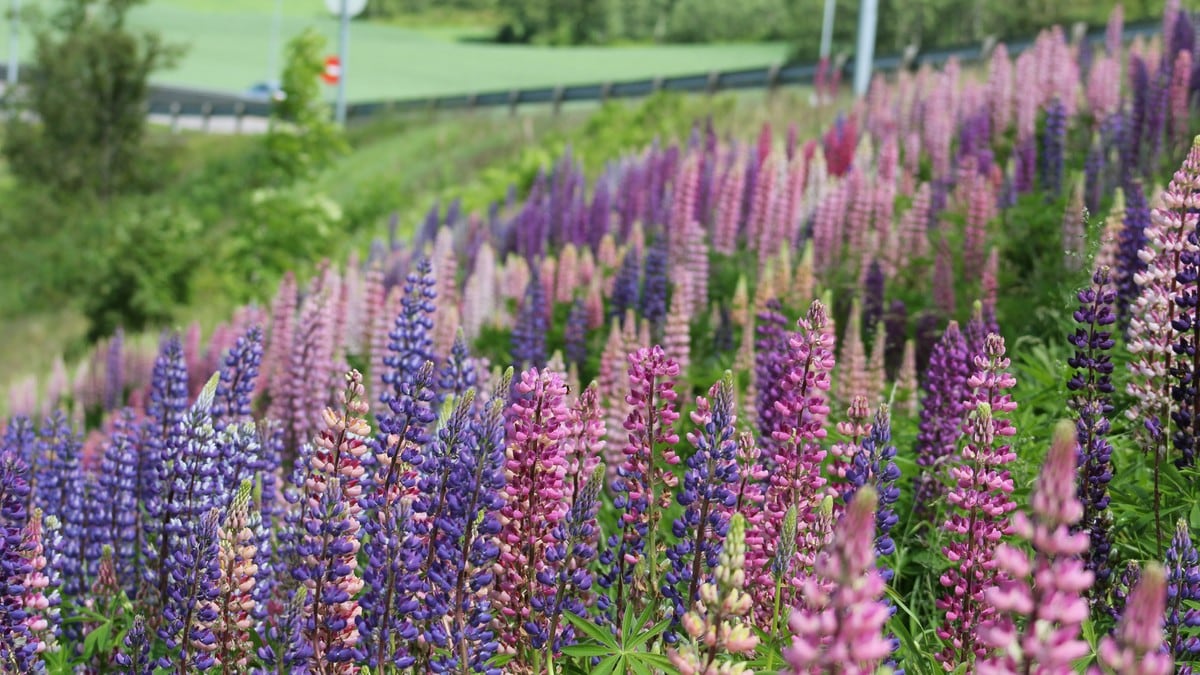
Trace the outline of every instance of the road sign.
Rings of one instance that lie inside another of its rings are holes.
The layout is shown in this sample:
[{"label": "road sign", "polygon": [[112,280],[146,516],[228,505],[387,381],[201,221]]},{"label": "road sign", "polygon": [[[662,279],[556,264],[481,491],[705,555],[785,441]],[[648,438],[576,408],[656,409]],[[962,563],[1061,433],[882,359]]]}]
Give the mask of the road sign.
[{"label": "road sign", "polygon": [[338,83],[341,78],[342,71],[340,59],[337,55],[331,55],[326,57],[324,64],[324,69],[321,76],[324,82],[331,85]]},{"label": "road sign", "polygon": [[335,17],[340,17],[342,10],[342,2],[346,2],[346,12],[350,18],[356,17],[363,12],[367,4],[367,0],[325,0],[325,5],[329,12]]}]

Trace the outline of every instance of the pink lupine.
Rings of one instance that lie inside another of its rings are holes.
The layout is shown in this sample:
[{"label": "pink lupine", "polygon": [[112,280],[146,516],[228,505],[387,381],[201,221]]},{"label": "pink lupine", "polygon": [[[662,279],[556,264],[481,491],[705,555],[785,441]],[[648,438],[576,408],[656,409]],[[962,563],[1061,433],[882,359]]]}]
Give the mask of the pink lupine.
[{"label": "pink lupine", "polygon": [[224,673],[245,672],[252,650],[250,634],[252,626],[251,614],[255,607],[253,593],[258,567],[255,563],[257,549],[250,511],[251,490],[253,483],[250,479],[244,479],[239,487],[224,521],[218,530],[221,577],[219,585],[221,594],[216,603],[219,617],[213,629],[219,644],[215,657]]},{"label": "pink lupine", "polygon": [[689,277],[687,298],[690,303],[688,307],[693,314],[698,314],[706,310],[709,300],[709,247],[702,228],[698,222],[691,221],[687,229],[684,266]]},{"label": "pink lupine", "polygon": [[752,655],[759,639],[741,619],[752,609],[751,598],[744,592],[745,576],[743,570],[746,551],[745,536],[745,521],[741,515],[735,513],[730,522],[713,580],[700,585],[699,598],[693,610],[683,616],[681,623],[689,639],[679,647],[668,649],[668,659],[682,675],[738,675],[747,672],[748,665],[730,660],[727,655],[739,654]]},{"label": "pink lupine", "polygon": [[1106,29],[1106,42],[1105,42],[1107,54],[1111,57],[1119,57],[1121,52],[1122,40],[1124,28],[1124,23],[1123,8],[1122,4],[1118,3],[1111,9],[1108,19]]},{"label": "pink lupine", "polygon": [[840,367],[836,381],[837,399],[843,403],[849,403],[859,397],[866,398],[870,396],[870,386],[867,368],[867,358],[861,335],[861,312],[856,299],[851,305],[849,323],[841,341],[839,356]]},{"label": "pink lupine", "polygon": [[1014,96],[1013,66],[1004,43],[998,43],[993,50],[989,63],[988,82],[988,103],[990,107],[991,130],[994,138],[1002,137],[1012,121]]},{"label": "pink lupine", "polygon": [[895,253],[894,266],[898,269],[906,269],[910,260],[928,257],[929,249],[927,232],[932,198],[931,186],[927,183],[922,183],[917,190],[910,208],[901,218],[898,228],[899,236],[899,245]]},{"label": "pink lupine", "polygon": [[1098,124],[1119,110],[1120,102],[1121,65],[1118,57],[1108,56],[1103,56],[1096,59],[1092,65],[1088,77],[1088,85],[1086,89],[1086,95],[1090,112]]},{"label": "pink lupine", "polygon": [[608,438],[604,458],[610,483],[616,476],[616,471],[623,457],[622,450],[625,440],[621,430],[624,418],[627,413],[625,399],[628,385],[623,373],[627,354],[619,322],[614,318],[600,359],[598,379],[599,391],[607,417]]},{"label": "pink lupine", "polygon": [[607,431],[597,383],[593,382],[580,392],[569,411],[568,418],[568,432],[564,440],[565,465],[567,480],[571,486],[569,492],[571,503],[582,493],[583,484],[593,473],[603,457],[606,444]]},{"label": "pink lupine", "polygon": [[831,460],[827,467],[831,482],[840,490],[845,487],[846,472],[859,448],[862,441],[871,431],[871,410],[867,397],[855,395],[846,412],[846,420],[837,423],[836,430],[842,438],[832,444],[830,450]]},{"label": "pink lupine", "polygon": [[1009,365],[1003,338],[994,333],[986,337],[983,353],[974,355],[973,372],[967,383],[973,392],[966,398],[970,413],[964,425],[964,434],[969,440],[962,450],[960,463],[951,466],[948,473],[953,485],[946,499],[952,510],[943,528],[954,537],[943,550],[952,565],[939,581],[948,592],[936,602],[945,613],[945,620],[937,635],[946,643],[941,654],[943,663],[952,668],[959,664],[973,664],[976,658],[987,654],[987,647],[979,642],[978,627],[994,618],[995,609],[983,602],[986,587],[1006,582],[1006,574],[996,568],[994,554],[1000,539],[1010,531],[1009,514],[1016,507],[1012,501],[1013,481],[1006,466],[1017,458],[1011,446],[1002,440],[1015,435],[1015,429],[1005,416],[1017,407],[1007,392],[1015,385],[1015,378],[1007,372]]},{"label": "pink lupine", "polygon": [[[1030,92],[1016,98],[1016,116],[1017,142],[1023,142],[1034,138],[1037,112],[1041,97]],[[1032,49],[1020,54],[1016,59],[1015,76],[1015,82],[1036,83],[1039,79],[1037,57]]]},{"label": "pink lupine", "polygon": [[745,177],[742,162],[735,161],[726,172],[721,184],[713,230],[713,246],[716,251],[728,255],[734,253],[736,247],[739,222],[741,218],[742,198]]},{"label": "pink lupine", "polygon": [[886,585],[875,563],[875,522],[877,495],[869,484],[857,490],[836,528],[828,548],[817,558],[814,578],[807,579],[803,590],[806,606],[794,609],[788,622],[792,635],[791,646],[783,652],[788,666],[782,673],[801,675],[835,672],[847,675],[870,675],[892,652],[892,643],[884,636],[883,629],[890,616],[890,609],[883,599]]},{"label": "pink lupine", "polygon": [[526,640],[522,636],[538,596],[545,591],[538,579],[541,574],[554,574],[555,564],[547,560],[546,551],[554,542],[553,531],[566,514],[566,439],[570,431],[570,412],[566,403],[567,390],[561,374],[534,368],[523,372],[513,386],[514,396],[507,413],[508,420],[505,503],[501,510],[500,548],[497,605],[502,622],[500,640],[510,647],[516,647]]},{"label": "pink lupine", "polygon": [[289,271],[284,274],[272,304],[271,328],[260,379],[269,382],[269,389],[275,396],[285,390],[289,379],[289,364],[291,356],[297,304],[297,287],[294,275]]},{"label": "pink lupine", "polygon": [[984,592],[985,601],[998,613],[997,618],[979,629],[980,640],[997,651],[996,655],[979,664],[979,675],[1019,674],[1036,665],[1039,673],[1065,675],[1074,674],[1073,662],[1087,654],[1090,647],[1080,636],[1083,621],[1089,617],[1089,606],[1084,594],[1093,582],[1093,573],[1087,570],[1081,556],[1089,546],[1088,532],[1071,530],[1083,516],[1083,506],[1077,495],[1076,435],[1073,422],[1063,421],[1058,424],[1051,447],[1031,498],[1032,520],[1021,511],[1013,515],[1013,531],[1033,546],[1032,560],[1023,549],[1003,543],[996,549],[995,562],[998,572],[1008,578]]},{"label": "pink lupine", "polygon": [[815,297],[815,285],[814,254],[811,240],[806,242],[799,261],[795,269],[790,290],[790,301],[797,303],[810,303]]},{"label": "pink lupine", "polygon": [[606,233],[601,239],[600,244],[597,250],[597,262],[602,269],[613,270],[620,266],[621,257],[617,250],[615,236],[611,233]]},{"label": "pink lupine", "polygon": [[966,196],[966,225],[963,246],[963,265],[966,270],[978,270],[984,264],[984,248],[987,236],[987,224],[995,215],[996,196],[991,183],[985,176],[973,173]]},{"label": "pink lupine", "polygon": [[[58,630],[57,589],[51,588],[52,582],[47,555],[47,543],[52,543],[59,527],[57,516],[44,516],[40,508],[33,508],[21,534],[21,539],[18,550],[27,561],[28,567],[20,586],[22,590],[19,600],[20,607],[25,613],[24,624],[29,633],[29,638],[36,646],[33,652],[40,654],[57,648],[55,637]],[[51,545],[50,555],[54,554],[55,547]]]},{"label": "pink lupine", "polygon": [[750,201],[750,210],[747,216],[746,225],[747,246],[753,250],[757,250],[759,242],[765,229],[769,206],[775,191],[775,185],[778,172],[777,161],[771,160],[762,163],[754,186],[754,191]]},{"label": "pink lupine", "polygon": [[849,201],[851,181],[847,179],[830,189],[818,205],[813,226],[813,239],[816,267],[823,272],[833,268],[840,258],[845,229],[847,208]]},{"label": "pink lupine", "polygon": [[461,323],[467,338],[471,340],[477,337],[483,326],[489,322],[498,302],[497,277],[497,263],[493,247],[486,240],[476,252],[472,271],[466,282],[462,305]]},{"label": "pink lupine", "polygon": [[862,263],[862,258],[871,252],[865,246],[874,221],[874,191],[871,183],[860,173],[854,171],[852,202],[846,224],[846,231],[847,243],[850,253],[853,258],[851,262],[853,269],[861,269],[866,266]]},{"label": "pink lupine", "polygon": [[548,295],[557,303],[570,303],[574,298],[574,294],[580,285],[579,270],[579,257],[578,250],[574,244],[566,244],[562,249],[558,257],[553,287],[554,291],[553,295]]},{"label": "pink lupine", "polygon": [[689,318],[692,314],[685,305],[684,293],[676,293],[671,299],[671,307],[666,319],[663,338],[663,345],[668,357],[678,363],[681,373],[687,373],[690,363],[690,325]]},{"label": "pink lupine", "polygon": [[1166,572],[1159,563],[1151,563],[1142,570],[1139,580],[1127,600],[1125,610],[1113,635],[1106,636],[1101,640],[1097,654],[1106,671],[1121,675],[1167,675],[1173,672],[1173,657],[1164,646],[1163,635],[1164,612],[1166,605]]},{"label": "pink lupine", "polygon": [[915,351],[915,342],[910,339],[905,341],[904,349],[900,367],[897,373],[895,388],[896,399],[900,404],[897,409],[903,410],[911,416],[917,416],[920,402],[918,390],[917,371]]},{"label": "pink lupine", "polygon": [[585,307],[587,318],[587,326],[588,330],[595,330],[601,328],[604,324],[604,305],[600,290],[600,285],[597,278],[588,288],[585,300]]},{"label": "pink lupine", "polygon": [[886,384],[886,338],[881,327],[877,329],[867,364],[866,376],[868,401],[877,402],[882,398]]},{"label": "pink lupine", "polygon": [[992,247],[982,272],[981,279],[981,308],[984,319],[990,321],[995,315],[997,298],[999,263],[998,251],[997,247]]},{"label": "pink lupine", "polygon": [[776,406],[783,423],[774,430],[767,449],[773,469],[769,476],[762,510],[754,516],[748,541],[747,572],[756,601],[756,623],[765,626],[773,615],[775,598],[771,564],[781,543],[780,535],[782,523],[789,508],[794,506],[799,510],[800,521],[793,547],[793,563],[787,566],[797,575],[784,586],[786,597],[780,598],[790,607],[799,591],[798,581],[806,575],[817,551],[810,548],[810,541],[823,538],[818,515],[819,506],[825,495],[825,481],[820,471],[826,452],[818,443],[826,436],[825,421],[830,411],[825,398],[830,386],[830,374],[834,366],[833,337],[827,330],[829,322],[824,304],[814,300],[806,316],[798,321],[798,331],[789,337],[786,372],[779,384],[783,392]]},{"label": "pink lupine", "polygon": [[668,259],[673,266],[681,261],[688,241],[687,228],[697,215],[698,192],[701,175],[699,163],[695,155],[691,155],[683,161],[677,173],[673,186],[671,214],[671,221],[667,229]]}]

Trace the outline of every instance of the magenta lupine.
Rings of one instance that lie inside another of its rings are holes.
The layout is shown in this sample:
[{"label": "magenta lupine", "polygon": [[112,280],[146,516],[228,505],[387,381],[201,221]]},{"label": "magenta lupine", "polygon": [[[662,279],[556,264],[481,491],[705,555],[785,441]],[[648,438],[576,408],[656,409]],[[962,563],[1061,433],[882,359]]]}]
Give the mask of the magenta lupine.
[{"label": "magenta lupine", "polygon": [[1016,508],[1011,498],[1013,481],[1006,467],[1017,457],[1011,446],[1003,441],[1015,434],[1015,428],[1005,416],[1017,408],[1007,391],[1015,385],[1015,378],[1007,372],[1009,361],[1005,356],[1004,339],[993,333],[987,337],[983,352],[974,356],[973,372],[967,383],[970,392],[966,398],[970,412],[964,425],[964,434],[969,440],[962,450],[960,463],[952,465],[948,472],[953,485],[946,499],[952,510],[943,528],[954,537],[942,551],[952,564],[939,581],[948,590],[936,603],[945,613],[945,620],[937,635],[945,642],[941,656],[944,664],[972,664],[989,651],[979,640],[978,627],[994,618],[995,609],[982,601],[987,587],[1003,583],[1008,576],[996,567],[994,553],[1000,539],[1010,531],[1009,513]]},{"label": "magenta lupine", "polygon": [[[807,542],[815,536],[820,539],[818,509],[825,495],[825,482],[820,469],[826,453],[819,443],[826,435],[825,422],[830,410],[826,398],[835,361],[832,349],[833,339],[827,330],[829,322],[824,305],[815,300],[805,317],[798,321],[798,331],[789,338],[786,367],[780,383],[783,393],[774,405],[782,419],[773,429],[768,461],[771,467],[762,510],[755,515],[748,536],[747,572],[756,601],[756,624],[766,625],[773,614],[775,601],[771,565],[776,549],[781,545],[780,532],[787,510],[794,505],[798,508],[800,521],[797,533],[793,569],[801,577],[806,574],[817,551],[809,549]],[[785,605],[792,606],[800,585],[788,579]]]},{"label": "magenta lupine", "polygon": [[557,576],[557,565],[547,561],[546,552],[555,543],[552,533],[565,516],[569,505],[565,499],[566,448],[564,440],[570,431],[570,412],[566,403],[567,388],[560,373],[532,369],[522,372],[513,386],[513,398],[506,415],[508,419],[505,503],[500,512],[500,573],[497,579],[496,602],[502,627],[500,641],[516,653],[515,667],[532,667],[536,656],[522,647],[539,650],[547,639],[548,617],[537,617],[536,607],[544,590],[538,579],[542,575]]},{"label": "magenta lupine", "polygon": [[740,675],[748,671],[749,665],[730,659],[726,654],[753,654],[759,639],[741,619],[752,610],[752,599],[744,592],[745,576],[743,569],[746,551],[745,540],[745,522],[741,514],[734,514],[730,523],[713,580],[700,585],[698,598],[693,609],[683,616],[681,623],[689,639],[681,647],[668,650],[668,659],[682,675]]},{"label": "magenta lupine", "polygon": [[[642,348],[629,355],[629,393],[625,399],[631,410],[624,424],[628,439],[624,446],[625,459],[619,468],[612,488],[615,493],[614,506],[622,512],[618,532],[609,537],[608,547],[600,557],[601,564],[608,568],[600,578],[600,585],[610,591],[610,598],[601,597],[600,608],[607,611],[613,602],[619,609],[639,594],[643,599],[658,586],[658,567],[652,562],[658,559],[658,526],[664,510],[670,506],[671,491],[679,481],[669,468],[680,462],[672,447],[680,441],[674,426],[680,414],[676,410],[675,379],[678,375],[678,365],[668,359],[661,347],[657,345],[651,348]],[[636,568],[643,568],[648,578],[633,574]]]},{"label": "magenta lupine", "polygon": [[1166,574],[1162,566],[1152,562],[1144,568],[1126,603],[1124,612],[1113,635],[1105,636],[1101,641],[1097,652],[1104,671],[1120,675],[1167,675],[1173,671],[1173,660],[1171,654],[1164,648],[1163,625],[1166,600]]},{"label": "magenta lupine", "polygon": [[850,675],[867,675],[874,673],[893,648],[891,641],[884,636],[883,629],[891,614],[890,609],[883,599],[886,585],[874,563],[876,494],[872,487],[865,486],[856,492],[843,517],[836,526],[829,546],[818,556],[815,567],[816,576],[805,581],[804,595],[806,606],[794,609],[788,622],[792,635],[791,645],[783,653],[788,666],[783,672],[793,675],[813,675],[834,672]]},{"label": "magenta lupine", "polygon": [[1083,515],[1083,505],[1077,495],[1076,434],[1072,422],[1065,421],[1058,423],[1052,444],[1031,498],[1031,518],[1021,511],[1013,515],[1013,532],[1033,547],[1032,557],[1019,547],[1001,543],[995,554],[995,565],[999,574],[1006,577],[985,592],[984,599],[997,613],[997,618],[979,628],[979,639],[997,652],[995,656],[978,664],[979,675],[993,675],[1027,673],[1034,666],[1045,675],[1069,675],[1075,672],[1073,663],[1088,653],[1089,646],[1080,636],[1082,624],[1089,616],[1089,607],[1085,595],[1094,579],[1081,556],[1088,548],[1088,533],[1071,531]]},{"label": "magenta lupine", "polygon": [[572,503],[581,494],[584,483],[600,463],[605,451],[607,432],[604,417],[604,411],[600,404],[599,386],[593,381],[578,396],[570,408],[568,418],[568,431],[563,441],[566,464],[565,469],[566,480],[569,484],[567,495]]}]

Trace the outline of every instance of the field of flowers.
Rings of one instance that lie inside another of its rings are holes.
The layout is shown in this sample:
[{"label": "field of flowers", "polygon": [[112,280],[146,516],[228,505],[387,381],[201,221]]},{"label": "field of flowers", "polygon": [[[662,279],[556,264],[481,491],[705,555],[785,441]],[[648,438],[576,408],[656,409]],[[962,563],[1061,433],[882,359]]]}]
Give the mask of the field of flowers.
[{"label": "field of flowers", "polygon": [[7,673],[877,673],[1190,673],[1200,662],[1200,474],[1195,464],[1200,413],[1200,138],[1192,142],[1199,77],[1189,16],[1168,2],[1162,39],[1123,45],[1119,12],[1102,44],[1070,44],[1056,28],[1014,60],[999,45],[980,81],[950,66],[875,81],[869,95],[815,140],[764,128],[756,143],[739,142],[700,122],[685,144],[660,143],[612,161],[591,179],[569,153],[521,194],[482,213],[434,209],[410,241],[377,241],[366,259],[323,264],[307,282],[288,274],[267,307],[248,305],[210,335],[165,332],[152,348],[120,333],[101,343],[70,377],[62,361],[44,380],[15,387],[0,438],[0,671]]}]

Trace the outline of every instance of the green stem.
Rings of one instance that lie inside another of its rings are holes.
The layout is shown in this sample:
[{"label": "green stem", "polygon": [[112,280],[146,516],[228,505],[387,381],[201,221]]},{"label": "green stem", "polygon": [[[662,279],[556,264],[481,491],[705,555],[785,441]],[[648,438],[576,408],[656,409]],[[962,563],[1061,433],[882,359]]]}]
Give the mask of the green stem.
[{"label": "green stem", "polygon": [[[781,597],[783,576],[782,574],[776,579],[774,605],[772,618],[769,625],[772,644],[776,642],[778,638],[778,629],[779,617],[781,610]],[[765,669],[768,672],[772,672],[773,664],[773,659],[775,650],[773,648],[768,650],[767,655],[767,663]]]}]

